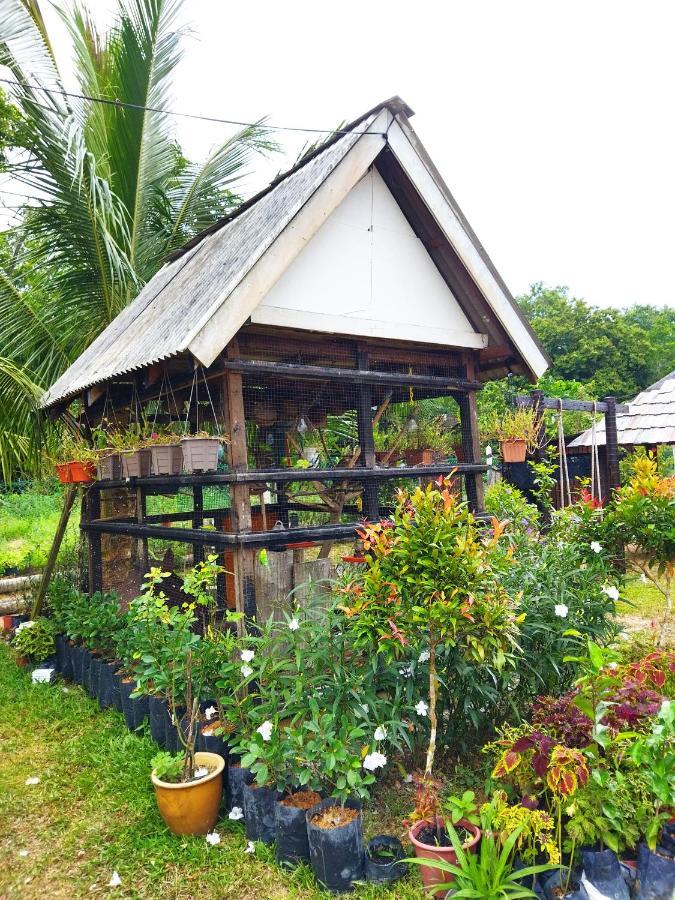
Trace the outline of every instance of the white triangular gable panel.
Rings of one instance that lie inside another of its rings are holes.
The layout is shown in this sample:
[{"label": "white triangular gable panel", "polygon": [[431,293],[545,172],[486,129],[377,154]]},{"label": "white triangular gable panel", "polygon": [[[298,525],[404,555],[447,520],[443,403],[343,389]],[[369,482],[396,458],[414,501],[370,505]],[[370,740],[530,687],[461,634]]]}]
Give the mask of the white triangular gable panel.
[{"label": "white triangular gable panel", "polygon": [[481,348],[487,345],[487,337],[475,331],[376,169],[372,167],[323,224],[251,314],[254,323],[343,334],[406,340],[469,348]]}]

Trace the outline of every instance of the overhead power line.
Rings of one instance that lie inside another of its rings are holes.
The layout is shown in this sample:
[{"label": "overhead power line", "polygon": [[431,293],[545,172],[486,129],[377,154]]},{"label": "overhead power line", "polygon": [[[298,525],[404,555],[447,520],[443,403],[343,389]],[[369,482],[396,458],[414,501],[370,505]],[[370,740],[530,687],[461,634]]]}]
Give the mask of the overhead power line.
[{"label": "overhead power line", "polygon": [[0,78],[0,82],[23,88],[42,91],[49,95],[56,95],[103,104],[120,108],[126,108],[140,111],[157,113],[215,123],[244,127],[264,127],[272,131],[284,131],[306,133],[329,134],[348,134],[363,135],[368,134],[386,136],[384,132],[358,131],[347,129],[331,129],[307,128],[295,126],[263,125],[259,122],[245,122],[198,114],[146,106],[125,101],[114,98],[92,96],[57,88],[47,88],[40,84],[6,78]]}]

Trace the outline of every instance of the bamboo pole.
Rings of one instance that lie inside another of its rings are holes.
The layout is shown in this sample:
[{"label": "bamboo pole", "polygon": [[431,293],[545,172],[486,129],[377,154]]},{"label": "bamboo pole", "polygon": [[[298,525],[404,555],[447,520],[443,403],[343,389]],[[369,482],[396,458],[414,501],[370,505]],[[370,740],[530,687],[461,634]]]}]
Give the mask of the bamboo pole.
[{"label": "bamboo pole", "polygon": [[69,483],[64,498],[64,504],[51,547],[48,559],[44,569],[41,582],[31,610],[31,618],[36,618],[40,615],[49,584],[70,516],[77,491],[77,484]]}]

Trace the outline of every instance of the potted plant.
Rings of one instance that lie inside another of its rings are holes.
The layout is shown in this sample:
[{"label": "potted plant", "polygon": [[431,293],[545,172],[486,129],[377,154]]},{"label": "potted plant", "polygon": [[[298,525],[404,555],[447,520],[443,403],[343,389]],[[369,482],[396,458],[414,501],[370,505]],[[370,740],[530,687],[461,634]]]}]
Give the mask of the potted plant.
[{"label": "potted plant", "polygon": [[377,884],[389,884],[405,876],[409,870],[407,864],[404,860],[405,854],[400,840],[395,836],[383,834],[374,837],[369,840],[365,851],[365,873],[367,881]]},{"label": "potted plant", "polygon": [[28,663],[37,664],[44,662],[55,653],[55,643],[52,623],[47,618],[39,618],[23,622],[18,625],[11,642],[20,659],[24,665]]},{"label": "potted plant", "polygon": [[494,418],[488,429],[488,436],[496,438],[499,442],[503,462],[510,463],[524,462],[528,451],[533,452],[538,444],[539,423],[536,411],[531,408],[518,407],[507,412],[502,416]]},{"label": "potted plant", "polygon": [[180,440],[183,456],[183,467],[186,473],[217,471],[219,454],[222,444],[226,439],[220,436],[214,436],[203,430],[195,434],[183,436]]},{"label": "potted plant", "polygon": [[[449,891],[458,896],[482,898],[489,900],[536,897],[536,893],[520,883],[525,879],[551,868],[547,865],[530,866],[518,869],[514,865],[514,848],[521,830],[519,826],[514,829],[503,844],[491,828],[491,819],[488,808],[482,815],[482,829],[476,829],[482,836],[479,845],[477,840],[464,841],[462,832],[450,823],[447,827],[450,858],[442,859],[437,857],[434,869],[437,874],[434,882],[425,884],[434,888],[431,896],[444,898]],[[417,857],[406,861],[422,866],[422,871],[430,866]]]},{"label": "potted plant", "polygon": [[201,678],[199,656],[199,635],[184,636],[182,641],[171,641],[178,652],[173,661],[171,687],[169,693],[169,709],[181,749],[177,755],[163,750],[153,758],[152,780],[160,813],[173,834],[205,834],[212,830],[217,820],[222,796],[225,761],[221,755],[196,750],[197,731],[199,720]]},{"label": "potted plant", "polygon": [[[409,645],[418,646],[424,638],[428,663],[428,696],[415,703],[415,719],[430,720],[425,769],[418,787],[427,794],[421,815],[430,814],[426,825],[417,822],[409,832],[417,853],[422,851],[420,837],[427,825],[440,826],[432,772],[436,747],[438,690],[437,656],[447,646],[457,647],[467,662],[479,666],[490,664],[502,670],[515,645],[519,625],[515,604],[503,586],[501,577],[508,563],[498,544],[504,528],[494,519],[490,532],[479,531],[467,506],[454,495],[449,478],[440,478],[434,483],[410,492],[399,490],[392,520],[364,526],[360,531],[367,562],[348,589],[348,615],[360,645],[394,660],[403,655]],[[430,844],[429,850],[436,852],[436,844]]]},{"label": "potted plant", "polygon": [[151,466],[152,475],[175,475],[181,473],[183,462],[183,453],[179,435],[169,428],[165,430],[159,430],[152,433],[150,438]]},{"label": "potted plant", "polygon": [[89,447],[80,435],[74,435],[71,431],[66,429],[63,434],[55,461],[55,467],[58,478],[63,484],[76,483],[90,483],[95,479],[96,471],[96,451]]},{"label": "potted plant", "polygon": [[122,474],[123,478],[138,477],[148,477],[151,473],[151,452],[147,446],[147,441],[142,435],[140,426],[136,424],[131,424],[126,429],[114,431],[110,436],[110,442],[114,450],[119,453],[121,458]]}]

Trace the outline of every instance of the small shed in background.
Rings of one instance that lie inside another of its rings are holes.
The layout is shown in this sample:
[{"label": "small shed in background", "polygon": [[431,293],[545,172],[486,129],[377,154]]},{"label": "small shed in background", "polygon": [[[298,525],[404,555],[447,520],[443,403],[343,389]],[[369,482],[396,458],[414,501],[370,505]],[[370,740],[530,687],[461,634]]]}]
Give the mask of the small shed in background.
[{"label": "small shed in background", "polygon": [[[675,446],[675,370],[639,394],[628,405],[628,412],[618,414],[616,420],[617,424],[618,444],[627,450],[642,447],[653,450],[661,446]],[[592,430],[588,429],[569,443],[569,448],[573,450],[590,450],[592,441]],[[600,421],[596,427],[596,439],[599,447],[604,447],[606,443],[604,421]]]}]

